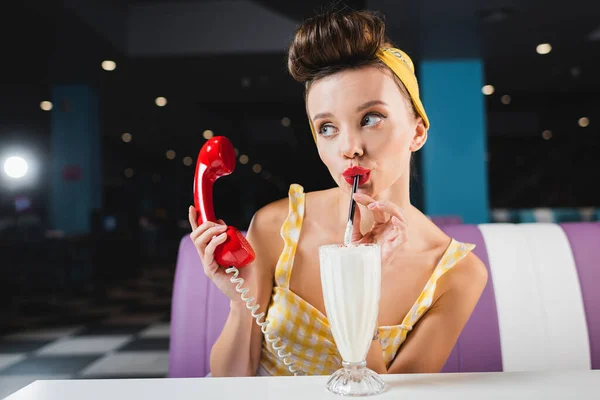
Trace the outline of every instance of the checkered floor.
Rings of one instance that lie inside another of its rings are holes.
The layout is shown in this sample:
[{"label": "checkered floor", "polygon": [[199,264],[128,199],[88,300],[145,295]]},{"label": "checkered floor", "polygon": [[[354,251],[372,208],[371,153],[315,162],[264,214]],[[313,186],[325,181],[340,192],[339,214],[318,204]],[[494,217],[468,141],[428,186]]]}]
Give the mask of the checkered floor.
[{"label": "checkered floor", "polygon": [[[168,359],[171,293],[174,267],[149,270],[140,278],[126,282],[108,291],[104,299],[70,299],[71,312],[67,315],[54,316],[52,321],[44,321],[35,328],[15,331],[0,338],[0,399],[39,379],[88,379],[165,377],[168,373]],[[26,326],[32,326],[30,321]]]}]

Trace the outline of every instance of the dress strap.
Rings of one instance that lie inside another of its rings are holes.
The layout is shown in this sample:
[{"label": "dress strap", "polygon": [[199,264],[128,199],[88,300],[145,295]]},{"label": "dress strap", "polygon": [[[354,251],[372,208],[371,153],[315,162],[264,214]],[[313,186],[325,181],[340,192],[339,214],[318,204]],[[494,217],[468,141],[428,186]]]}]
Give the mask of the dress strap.
[{"label": "dress strap", "polygon": [[291,184],[288,192],[289,200],[289,213],[281,228],[280,233],[284,241],[284,248],[279,258],[275,272],[275,280],[277,286],[288,288],[289,284],[295,255],[304,216],[305,202],[305,195],[303,187],[297,184]]},{"label": "dress strap", "polygon": [[426,312],[431,307],[433,300],[437,283],[442,276],[461,260],[465,257],[476,247],[474,244],[463,243],[452,239],[447,249],[434,270],[431,276],[420,295],[407,315],[402,322],[402,326],[412,329],[416,323]]}]

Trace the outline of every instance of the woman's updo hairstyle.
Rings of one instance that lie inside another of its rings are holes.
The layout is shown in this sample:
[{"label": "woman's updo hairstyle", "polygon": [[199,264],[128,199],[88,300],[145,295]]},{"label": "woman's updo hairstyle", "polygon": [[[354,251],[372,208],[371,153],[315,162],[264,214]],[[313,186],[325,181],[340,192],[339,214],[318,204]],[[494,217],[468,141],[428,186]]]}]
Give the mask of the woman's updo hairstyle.
[{"label": "woman's updo hairstyle", "polygon": [[[375,55],[380,48],[395,47],[386,35],[386,27],[384,18],[379,12],[364,11],[331,11],[306,19],[296,31],[288,52],[288,69],[292,77],[297,81],[305,85],[307,94],[311,84],[320,79],[332,74],[348,69],[356,69],[368,66],[373,66],[390,69]],[[416,117],[418,114],[403,83],[393,74],[395,80],[402,93],[411,106]]]}]

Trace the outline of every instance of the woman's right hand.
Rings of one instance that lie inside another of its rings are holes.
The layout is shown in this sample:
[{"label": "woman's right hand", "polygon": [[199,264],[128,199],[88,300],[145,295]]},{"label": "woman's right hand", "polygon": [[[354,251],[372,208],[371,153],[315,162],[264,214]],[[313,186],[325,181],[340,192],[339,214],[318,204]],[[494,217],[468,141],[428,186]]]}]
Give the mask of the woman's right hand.
[{"label": "woman's right hand", "polygon": [[[241,302],[240,294],[235,290],[236,284],[232,283],[230,280],[233,275],[225,272],[225,268],[229,266],[220,266],[217,262],[214,255],[216,247],[225,242],[227,226],[221,219],[216,222],[207,221],[198,226],[197,222],[197,213],[194,207],[190,205],[189,212],[189,220],[192,230],[190,236],[196,248],[202,262],[205,274],[213,281],[220,291],[224,293],[229,299],[235,302]],[[240,270],[240,277],[244,278],[246,267]]]}]

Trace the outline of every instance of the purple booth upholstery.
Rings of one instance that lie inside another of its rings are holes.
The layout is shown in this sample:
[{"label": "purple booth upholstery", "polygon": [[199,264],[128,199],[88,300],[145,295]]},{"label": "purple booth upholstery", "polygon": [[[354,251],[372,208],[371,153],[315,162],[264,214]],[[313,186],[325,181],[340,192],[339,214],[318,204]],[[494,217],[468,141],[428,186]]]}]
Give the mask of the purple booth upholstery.
[{"label": "purple booth upholstery", "polygon": [[[600,258],[600,224],[595,223],[533,224],[439,225],[448,235],[460,241],[476,244],[475,254],[486,264],[489,274],[488,285],[459,338],[444,368],[443,372],[471,372],[600,368]],[[181,242],[178,256],[172,303],[169,377],[204,377],[209,371],[209,357],[211,348],[221,331],[229,312],[229,300],[205,277],[200,260],[190,238],[186,235]]]},{"label": "purple booth upholstery", "polygon": [[230,304],[227,298],[205,275],[201,261],[190,237],[187,235],[181,240],[178,255],[172,300],[170,339],[169,377],[204,377],[210,372],[209,359],[211,348],[218,337],[226,321],[229,311]]},{"label": "purple booth upholstery", "polygon": [[458,215],[448,215],[446,216],[431,216],[430,218],[433,223],[438,226],[447,225],[458,225],[463,224],[462,216]]},{"label": "purple booth upholstery", "polygon": [[[451,354],[444,367],[442,372],[475,372],[486,371],[490,372],[503,371],[498,322],[494,292],[493,286],[489,277],[489,281],[471,317],[464,328]],[[441,227],[447,235],[461,242],[471,243],[476,245],[474,252],[486,265],[490,277],[491,273],[485,244],[481,233],[475,225],[450,225]],[[480,356],[486,354],[485,358]]]},{"label": "purple booth upholstery", "polygon": [[591,358],[591,365],[592,369],[600,369],[600,250],[600,223],[567,223],[560,225],[568,237],[572,248],[579,277],[584,305],[590,344]]}]

